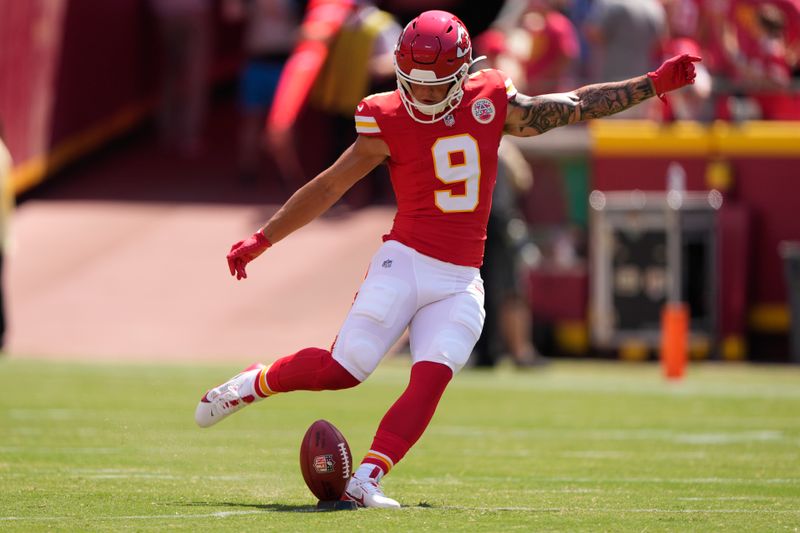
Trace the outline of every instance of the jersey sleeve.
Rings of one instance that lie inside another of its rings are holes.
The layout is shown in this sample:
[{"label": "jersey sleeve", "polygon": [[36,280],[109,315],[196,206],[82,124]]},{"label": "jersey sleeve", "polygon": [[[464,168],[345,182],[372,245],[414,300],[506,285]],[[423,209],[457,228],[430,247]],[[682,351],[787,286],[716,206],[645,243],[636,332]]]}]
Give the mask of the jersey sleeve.
[{"label": "jersey sleeve", "polygon": [[497,74],[502,78],[505,87],[506,95],[508,100],[512,99],[518,92],[513,82],[509,76],[502,71],[496,70]]},{"label": "jersey sleeve", "polygon": [[360,102],[356,108],[354,119],[355,119],[355,127],[358,134],[362,135],[380,137],[382,134],[378,121],[376,117],[378,113],[376,111],[365,98]]},{"label": "jersey sleeve", "polygon": [[489,68],[478,71],[470,77],[478,76],[482,76],[485,81],[482,83],[487,83],[497,90],[504,89],[506,100],[511,100],[518,92],[512,80],[507,74],[500,70],[491,68]]}]

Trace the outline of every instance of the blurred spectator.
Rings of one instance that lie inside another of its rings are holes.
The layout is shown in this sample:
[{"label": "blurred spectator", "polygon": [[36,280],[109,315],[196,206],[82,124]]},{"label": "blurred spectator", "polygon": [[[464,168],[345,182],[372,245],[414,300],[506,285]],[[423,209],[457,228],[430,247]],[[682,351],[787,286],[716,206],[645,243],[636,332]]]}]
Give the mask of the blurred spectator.
[{"label": "blurred spectator", "polygon": [[751,77],[759,80],[760,90],[756,89],[754,98],[759,106],[762,120],[799,120],[800,116],[799,102],[791,87],[793,70],[797,67],[797,57],[791,50],[787,33],[789,26],[786,14],[775,3],[763,3],[756,8],[755,40],[756,44],[747,65]]},{"label": "blurred spectator", "polygon": [[518,88],[525,85],[523,67],[518,58],[507,51],[507,39],[506,34],[512,30],[514,26],[509,26],[503,30],[504,25],[495,25],[479,35],[472,41],[476,58],[485,56],[484,60],[475,62],[475,69],[488,68],[496,68],[501,70],[510,77]]},{"label": "blurred spectator", "polygon": [[254,180],[259,169],[263,146],[262,133],[267,113],[271,105],[282,69],[294,45],[300,20],[295,0],[224,0],[223,15],[228,22],[244,22],[243,35],[243,49],[246,57],[240,78],[240,103],[242,116],[240,128],[239,170],[241,179],[247,182]]},{"label": "blurred spectator", "polygon": [[281,180],[289,189],[293,189],[305,183],[305,172],[295,148],[293,136],[295,124],[327,59],[332,42],[343,24],[355,8],[355,0],[310,0],[302,20],[299,39],[283,69],[266,123],[266,134],[269,150],[278,166]]},{"label": "blurred spectator", "polygon": [[[592,56],[590,60],[591,76],[593,80],[623,80],[653,69],[659,62],[666,34],[666,17],[664,9],[659,0],[594,0],[583,29],[592,47]],[[617,114],[612,117],[626,119],[652,116],[652,106],[660,103],[656,98],[628,111]]]},{"label": "blurred spectator", "polygon": [[528,0],[504,0],[500,9],[497,15],[491,24],[492,28],[500,30],[505,33],[507,33],[518,25],[519,19],[526,10],[528,6]]},{"label": "blurred spectator", "polygon": [[320,108],[348,117],[348,121],[352,122],[352,113],[358,103],[374,86],[378,89],[394,89],[395,75],[393,56],[394,49],[402,29],[391,14],[376,7],[369,2],[359,1],[357,7],[344,23],[332,43],[328,58],[312,90],[311,102]]},{"label": "blurred spectator", "polygon": [[704,61],[709,67],[714,75],[726,78],[733,78],[735,67],[729,60],[725,51],[724,40],[732,38],[732,32],[735,31],[736,23],[733,17],[734,9],[732,0],[711,0],[706,6],[701,6],[700,17],[700,39],[705,51]]},{"label": "blurred spectator", "polygon": [[157,21],[162,46],[161,51],[162,57],[159,124],[162,143],[177,148],[184,156],[195,156],[199,152],[203,127],[207,110],[208,93],[207,88],[212,36],[211,0],[149,0]]},{"label": "blurred spectator", "polygon": [[662,0],[667,20],[670,38],[687,38],[699,40],[701,25],[701,0]]},{"label": "blurred spectator", "polygon": [[741,117],[732,112],[733,118],[760,118],[768,120],[797,120],[800,116],[797,107],[797,100],[791,92],[793,60],[787,37],[788,22],[786,13],[774,2],[765,2],[756,5],[739,3],[734,5],[732,15],[736,25],[730,24],[725,25],[723,36],[723,50],[727,59],[734,68],[734,82],[738,88],[746,93],[755,105],[756,116]]},{"label": "blurred spectator", "polygon": [[565,4],[564,9],[565,13],[578,31],[579,53],[579,62],[577,69],[578,84],[585,84],[589,78],[589,74],[588,67],[591,56],[590,45],[585,33],[579,29],[583,28],[591,8],[592,0],[565,0]]},{"label": "blurred spectator", "polygon": [[[294,186],[302,185],[308,174],[316,173],[317,168],[307,172],[305,167],[314,163],[313,158],[322,152],[322,160],[316,162],[322,167],[329,165],[342,150],[354,140],[353,113],[356,106],[363,97],[371,93],[395,88],[395,74],[393,62],[393,51],[402,29],[392,15],[363,0],[354,3],[343,1],[312,2],[304,18],[302,39],[294,51],[281,77],[275,99],[267,123],[267,132],[272,152],[285,179]],[[315,112],[322,112],[332,123],[334,145],[318,148],[313,153],[305,154],[302,164],[293,137],[295,124],[303,107],[307,102]],[[349,194],[354,195],[370,186],[370,180],[364,180]]]},{"label": "blurred spectator", "polygon": [[562,3],[557,0],[528,0],[524,10],[508,33],[506,51],[519,61],[524,71],[524,78],[521,82],[519,89],[531,95],[568,91],[576,84],[575,75],[579,51],[578,34],[571,21],[555,8]]},{"label": "blurred spectator", "polygon": [[[712,78],[707,68],[701,63],[697,63],[695,67],[696,71],[695,83],[679,94],[671,94],[666,100],[665,105],[656,108],[656,112],[661,114],[660,118],[667,121],[678,120],[695,120],[710,121],[713,117],[713,111],[710,98],[712,89]],[[702,57],[702,52],[697,42],[693,39],[685,37],[669,39],[665,45],[662,59],[666,60],[676,55],[687,54]]]},{"label": "blurred spectator", "polygon": [[522,367],[537,366],[547,361],[537,353],[532,341],[532,320],[525,289],[522,254],[527,238],[527,223],[523,220],[519,207],[519,198],[529,190],[533,182],[532,170],[521,152],[513,142],[505,139],[500,143],[497,180],[493,195],[487,230],[487,236],[481,275],[484,281],[486,318],[481,336],[475,348],[474,361],[476,367],[493,367],[507,352],[516,366]]},{"label": "blurred spectator", "polygon": [[[546,360],[539,355],[532,342],[532,319],[525,289],[523,251],[528,244],[527,225],[519,207],[521,197],[529,191],[533,183],[533,174],[530,166],[515,143],[503,139],[498,152],[498,171],[487,228],[487,235],[481,276],[484,281],[486,318],[483,331],[475,347],[473,362],[477,367],[493,367],[507,353],[516,366],[525,367],[543,364]],[[484,32],[474,40],[476,56],[485,55],[487,60],[476,67],[502,68],[513,80],[524,75],[516,58],[506,52],[504,33],[495,27]]]},{"label": "blurred spectator", "polygon": [[[668,32],[661,60],[665,60],[676,55],[687,54],[704,57],[698,37],[700,33],[700,0],[661,0],[665,9]],[[661,115],[664,120],[698,120],[709,121],[714,117],[710,99],[712,86],[711,76],[704,62],[695,64],[697,77],[694,84],[679,93],[672,94],[666,101],[666,105],[656,109]]]},{"label": "blurred spectator", "polygon": [[0,350],[2,350],[4,345],[6,329],[5,301],[4,286],[5,286],[3,273],[4,269],[3,265],[5,260],[5,249],[7,245],[10,221],[14,200],[14,194],[10,176],[12,168],[12,161],[11,156],[4,142],[3,129],[2,123],[0,123]]}]

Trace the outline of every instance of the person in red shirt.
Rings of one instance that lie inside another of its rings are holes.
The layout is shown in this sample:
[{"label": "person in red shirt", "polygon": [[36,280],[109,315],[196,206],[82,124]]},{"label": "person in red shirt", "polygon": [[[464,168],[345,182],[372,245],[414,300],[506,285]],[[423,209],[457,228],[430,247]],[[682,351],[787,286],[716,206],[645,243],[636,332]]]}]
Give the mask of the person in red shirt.
[{"label": "person in red shirt", "polygon": [[737,80],[757,103],[761,113],[761,118],[767,120],[797,120],[800,116],[797,101],[791,91],[793,60],[787,37],[787,18],[785,12],[774,3],[767,3],[753,6],[750,11],[752,22],[739,40],[739,54],[737,58]]},{"label": "person in red shirt", "polygon": [[525,91],[529,94],[544,94],[566,90],[571,87],[575,77],[573,69],[579,54],[579,42],[577,30],[569,19],[555,8],[553,0],[529,0],[528,8],[519,21],[517,29],[511,32],[509,41],[527,41],[528,46],[512,46],[513,51],[525,70]]},{"label": "person in red shirt", "polygon": [[[708,6],[709,38],[706,48],[709,52],[713,72],[726,78],[729,83],[729,88],[716,99],[716,117],[726,120],[746,118],[761,118],[767,120],[796,120],[800,114],[800,101],[790,90],[792,72],[798,66],[798,37],[800,33],[800,0],[717,0]],[[736,100],[756,103],[755,110],[745,107],[746,115],[736,111],[737,106],[731,106]],[[744,93],[746,97],[731,97],[730,92]]]},{"label": "person in red shirt", "polygon": [[412,363],[409,385],[381,420],[370,449],[348,484],[344,497],[366,507],[400,508],[399,502],[384,495],[379,482],[423,434],[451,377],[465,365],[483,327],[483,284],[479,272],[497,167],[497,150],[502,135],[533,136],[564,125],[621,112],[645,100],[693,82],[695,55],[671,58],[656,71],[623,81],[591,85],[566,93],[532,97],[519,94],[510,80],[501,72],[490,68],[468,75],[473,62],[469,34],[460,19],[444,11],[425,11],[405,27],[395,50],[398,90],[366,97],[356,106],[355,121],[358,138],[335,163],[302,187],[255,234],[233,245],[227,256],[231,274],[244,280],[247,264],[272,246],[329,209],[348,189],[379,164],[388,164],[398,207],[394,223],[371,262],[366,277],[331,349],[306,348],[277,360],[270,366],[256,364],[202,396],[194,415],[199,426],[207,428],[245,406],[275,394],[297,390],[333,390],[354,387],[368,378],[397,338],[408,328]]}]

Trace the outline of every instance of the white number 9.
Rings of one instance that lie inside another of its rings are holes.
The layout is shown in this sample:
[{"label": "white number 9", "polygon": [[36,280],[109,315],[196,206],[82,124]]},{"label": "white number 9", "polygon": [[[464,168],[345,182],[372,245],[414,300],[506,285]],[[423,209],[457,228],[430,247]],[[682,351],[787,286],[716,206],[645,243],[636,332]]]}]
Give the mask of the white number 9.
[{"label": "white number 9", "polygon": [[436,177],[444,183],[449,185],[464,182],[464,194],[455,194],[449,189],[436,190],[434,194],[434,200],[437,207],[444,213],[471,212],[477,208],[479,200],[479,189],[481,173],[480,158],[477,141],[470,135],[466,134],[440,138],[432,146],[432,152]]}]

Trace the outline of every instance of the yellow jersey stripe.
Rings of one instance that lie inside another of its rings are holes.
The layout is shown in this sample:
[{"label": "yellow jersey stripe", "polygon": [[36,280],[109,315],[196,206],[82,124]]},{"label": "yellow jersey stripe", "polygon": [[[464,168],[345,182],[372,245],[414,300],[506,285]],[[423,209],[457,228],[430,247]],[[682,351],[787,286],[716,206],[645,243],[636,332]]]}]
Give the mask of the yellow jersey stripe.
[{"label": "yellow jersey stripe", "polygon": [[509,97],[516,95],[518,91],[517,90],[512,81],[510,78],[507,78],[505,82],[505,86],[507,95]]},{"label": "yellow jersey stripe", "polygon": [[381,131],[378,127],[374,127],[362,126],[357,125],[355,130],[359,133],[381,133]]}]

